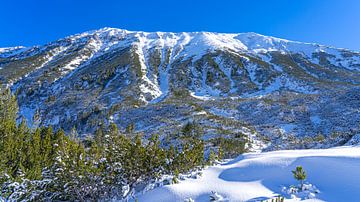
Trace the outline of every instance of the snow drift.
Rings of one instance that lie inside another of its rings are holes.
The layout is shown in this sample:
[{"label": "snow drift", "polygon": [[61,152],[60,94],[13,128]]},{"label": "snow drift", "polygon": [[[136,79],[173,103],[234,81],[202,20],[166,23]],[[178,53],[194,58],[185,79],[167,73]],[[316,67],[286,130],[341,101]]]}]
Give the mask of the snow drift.
[{"label": "snow drift", "polygon": [[[209,201],[211,195],[213,191],[222,196],[222,200],[227,201],[260,201],[269,199],[279,195],[285,196],[285,201],[298,201],[302,200],[313,201],[357,201],[360,197],[360,172],[358,172],[360,167],[360,146],[355,147],[339,147],[330,149],[316,150],[289,150],[261,153],[251,153],[242,155],[235,159],[219,165],[210,167],[203,172],[203,176],[198,179],[187,179],[177,184],[169,185],[150,191],[139,197],[139,201],[184,201],[191,198],[196,201]],[[315,199],[297,198],[292,198],[283,191],[283,188],[298,184],[291,172],[298,165],[303,166],[307,173],[307,178],[306,182],[313,184],[320,190]]]}]

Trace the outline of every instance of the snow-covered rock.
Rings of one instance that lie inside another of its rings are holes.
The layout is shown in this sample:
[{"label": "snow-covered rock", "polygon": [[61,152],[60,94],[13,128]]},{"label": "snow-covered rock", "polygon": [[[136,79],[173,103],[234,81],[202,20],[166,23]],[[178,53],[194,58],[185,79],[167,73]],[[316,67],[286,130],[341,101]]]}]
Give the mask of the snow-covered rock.
[{"label": "snow-covered rock", "polygon": [[360,145],[360,133],[355,135],[345,144],[348,145]]},{"label": "snow-covered rock", "polygon": [[290,198],[295,200],[296,199],[302,200],[311,199],[316,199],[316,195],[320,193],[320,190],[314,185],[310,184],[306,183],[308,184],[303,184],[303,186],[301,188],[300,185],[296,186],[291,185],[290,187],[283,187],[282,189],[282,193],[285,197]]},{"label": "snow-covered rock", "polygon": [[212,191],[210,197],[210,202],[224,202],[229,200],[226,199],[222,196],[216,192]]}]

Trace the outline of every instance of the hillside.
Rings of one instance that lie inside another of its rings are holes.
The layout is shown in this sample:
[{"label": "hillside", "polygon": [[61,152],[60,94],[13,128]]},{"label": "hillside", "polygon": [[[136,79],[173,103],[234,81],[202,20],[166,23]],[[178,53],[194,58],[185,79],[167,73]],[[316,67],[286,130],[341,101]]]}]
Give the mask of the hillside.
[{"label": "hillside", "polygon": [[116,123],[122,131],[132,127],[138,133],[145,133],[147,137],[154,133],[161,133],[161,140],[168,140],[168,145],[174,139],[173,135],[188,122],[193,122],[204,128],[204,140],[220,136],[233,137],[243,134],[256,138],[271,145],[270,149],[324,147],[343,144],[359,132],[360,112],[360,53],[348,50],[308,43],[295,42],[253,33],[227,34],[204,32],[179,33],[130,31],[112,28],[104,28],[67,37],[41,46],[5,48],[0,49],[0,81],[16,92],[20,107],[20,116],[24,116],[31,127],[52,125],[70,131],[74,126],[82,136],[90,135],[102,124]]}]

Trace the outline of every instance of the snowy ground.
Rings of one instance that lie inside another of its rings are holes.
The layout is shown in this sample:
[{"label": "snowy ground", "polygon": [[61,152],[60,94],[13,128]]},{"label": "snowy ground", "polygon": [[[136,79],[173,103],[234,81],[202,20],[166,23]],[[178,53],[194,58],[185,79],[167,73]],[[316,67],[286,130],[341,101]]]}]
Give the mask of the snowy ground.
[{"label": "snowy ground", "polygon": [[[169,185],[155,189],[146,193],[138,198],[139,201],[184,201],[190,198],[196,201],[209,201],[211,192],[215,191],[225,199],[224,201],[261,201],[271,198],[280,194],[286,197],[284,201],[297,201],[301,200],[310,201],[344,201],[348,202],[360,200],[360,146],[355,147],[339,147],[330,149],[316,150],[291,150],[260,153],[251,153],[239,156],[238,158],[219,165],[210,167],[203,171],[203,176],[198,179],[186,179],[177,184]],[[294,198],[282,191],[283,188],[299,184],[293,178],[292,172],[298,164],[304,167],[308,177],[306,182],[313,184],[321,191],[315,195],[316,199]]]}]

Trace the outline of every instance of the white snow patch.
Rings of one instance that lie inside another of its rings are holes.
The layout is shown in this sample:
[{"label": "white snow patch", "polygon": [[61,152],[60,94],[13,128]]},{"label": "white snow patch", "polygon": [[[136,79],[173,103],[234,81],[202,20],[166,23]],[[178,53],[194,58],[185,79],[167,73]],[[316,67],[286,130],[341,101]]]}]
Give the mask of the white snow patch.
[{"label": "white snow patch", "polygon": [[17,53],[24,49],[26,47],[22,46],[17,46],[15,47],[6,47],[0,48],[0,54],[5,53],[7,53],[11,52],[10,54],[12,55]]},{"label": "white snow patch", "polygon": [[207,115],[207,112],[205,111],[201,111],[193,113],[193,115]]},{"label": "white snow patch", "polygon": [[214,98],[208,95],[204,94],[199,94],[194,92],[190,92],[190,95],[195,98],[201,100],[206,101],[210,100],[214,100]]},{"label": "white snow patch", "polygon": [[311,122],[315,125],[319,125],[320,124],[322,120],[321,119],[318,115],[312,115],[314,116],[310,116],[310,118]]},{"label": "white snow patch", "polygon": [[296,129],[296,125],[294,124],[281,124],[280,127],[280,131],[282,134],[286,134],[292,132],[295,127]]},{"label": "white snow patch", "polygon": [[26,120],[28,125],[31,126],[32,126],[33,118],[36,112],[36,109],[29,107],[21,107],[20,110],[20,114],[25,117]]},{"label": "white snow patch", "polygon": [[102,45],[102,41],[100,40],[95,40],[91,39],[91,40],[87,46],[93,52],[89,55],[86,55],[82,54],[79,56],[70,61],[69,63],[62,67],[61,68],[62,74],[64,75],[80,66],[83,63],[94,56],[100,49]]},{"label": "white snow patch", "polygon": [[315,90],[305,84],[303,84],[288,77],[284,75],[278,77],[274,79],[274,81],[264,88],[254,93],[246,93],[241,96],[246,98],[253,97],[258,97],[260,98],[269,94],[273,92],[278,91],[283,88],[300,93],[309,94],[316,94],[318,91]]},{"label": "white snow patch", "polygon": [[[57,56],[66,51],[69,47],[60,46],[50,51],[51,55],[52,56],[47,55],[46,58],[45,62],[40,66],[35,69],[40,69],[45,66],[50,62]],[[29,75],[25,75],[26,78]]]},{"label": "white snow patch", "polygon": [[[278,195],[282,195],[283,187],[288,187],[299,184],[293,177],[291,170],[294,170],[296,166],[301,165],[307,173],[307,181],[316,186],[321,192],[311,197],[316,199],[309,199],[306,201],[357,201],[360,196],[359,190],[360,186],[359,180],[360,176],[358,169],[360,166],[360,147],[338,147],[333,149],[289,150],[261,153],[250,153],[242,155],[235,159],[220,165],[213,166],[203,171],[202,177],[198,179],[187,179],[177,184],[169,185],[150,191],[139,197],[139,201],[183,201],[190,198],[202,202],[209,201],[211,193],[215,192],[219,195],[232,201],[260,201],[272,198]],[[286,196],[285,201],[300,201],[298,197],[291,198]]]},{"label": "white snow patch", "polygon": [[233,110],[226,110],[218,108],[213,107],[210,109],[211,113],[212,113],[219,116],[230,118],[234,118],[234,114],[235,114],[239,111]]}]

